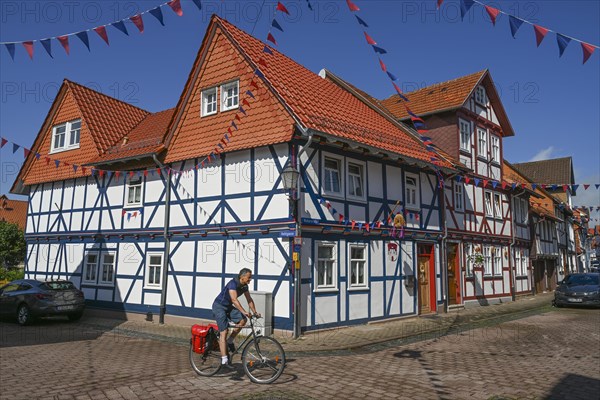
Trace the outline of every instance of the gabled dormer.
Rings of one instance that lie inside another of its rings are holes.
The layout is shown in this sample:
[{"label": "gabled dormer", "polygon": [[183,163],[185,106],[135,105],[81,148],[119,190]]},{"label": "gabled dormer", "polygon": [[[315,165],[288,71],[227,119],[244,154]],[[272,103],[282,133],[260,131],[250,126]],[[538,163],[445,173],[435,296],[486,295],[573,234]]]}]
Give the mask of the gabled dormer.
[{"label": "gabled dormer", "polygon": [[[496,180],[502,180],[503,137],[515,135],[488,70],[484,70],[476,73],[445,82],[429,86],[406,94],[411,110],[424,119],[429,129],[429,135],[436,145],[470,169],[476,174]],[[410,124],[410,119],[398,95],[395,95],[380,102],[401,121]]]}]

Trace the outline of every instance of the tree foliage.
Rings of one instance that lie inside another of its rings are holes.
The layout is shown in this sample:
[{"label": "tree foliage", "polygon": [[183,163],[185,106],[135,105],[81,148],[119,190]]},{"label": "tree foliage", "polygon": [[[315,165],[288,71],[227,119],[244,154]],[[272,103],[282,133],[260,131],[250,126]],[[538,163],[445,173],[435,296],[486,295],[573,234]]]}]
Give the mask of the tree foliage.
[{"label": "tree foliage", "polygon": [[26,252],[26,244],[23,231],[15,224],[12,224],[4,221],[0,221],[0,267],[5,268],[16,266],[25,260]]}]

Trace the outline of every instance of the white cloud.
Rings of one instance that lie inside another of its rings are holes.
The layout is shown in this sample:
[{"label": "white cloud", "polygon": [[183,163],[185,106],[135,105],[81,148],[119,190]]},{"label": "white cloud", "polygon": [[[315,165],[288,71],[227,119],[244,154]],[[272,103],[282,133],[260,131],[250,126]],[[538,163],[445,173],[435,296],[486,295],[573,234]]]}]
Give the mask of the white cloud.
[{"label": "white cloud", "polygon": [[547,148],[540,151],[529,160],[529,162],[544,160],[549,159],[554,152],[554,146],[551,146]]}]

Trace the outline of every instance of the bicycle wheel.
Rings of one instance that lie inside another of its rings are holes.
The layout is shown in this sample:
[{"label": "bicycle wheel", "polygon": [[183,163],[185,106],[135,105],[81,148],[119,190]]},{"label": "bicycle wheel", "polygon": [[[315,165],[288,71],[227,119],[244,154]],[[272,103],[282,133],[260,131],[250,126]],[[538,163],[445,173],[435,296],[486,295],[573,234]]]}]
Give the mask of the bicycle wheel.
[{"label": "bicycle wheel", "polygon": [[221,367],[221,356],[220,351],[215,349],[214,341],[211,341],[206,347],[205,353],[196,353],[193,348],[193,344],[190,344],[189,357],[191,366],[197,374],[204,376],[211,376],[217,373]]},{"label": "bicycle wheel", "polygon": [[285,354],[283,348],[276,340],[269,337],[265,337],[259,336],[249,342],[245,347],[242,353],[242,360],[244,371],[253,382],[264,384],[274,382],[282,373],[285,367]]}]

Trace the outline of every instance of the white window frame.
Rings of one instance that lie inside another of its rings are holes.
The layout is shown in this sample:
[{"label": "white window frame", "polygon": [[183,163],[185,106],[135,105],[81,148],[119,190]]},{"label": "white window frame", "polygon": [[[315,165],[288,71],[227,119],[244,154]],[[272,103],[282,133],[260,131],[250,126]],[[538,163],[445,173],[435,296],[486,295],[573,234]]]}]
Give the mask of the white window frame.
[{"label": "white window frame", "polygon": [[[103,251],[100,258],[101,262],[98,266],[98,284],[104,286],[114,286],[115,279],[116,275],[116,251]],[[108,255],[113,257],[113,261],[110,265],[111,270],[110,271],[110,275],[109,279],[104,279],[104,268],[107,264],[105,259]]]},{"label": "white window frame", "polygon": [[497,193],[493,193],[493,202],[494,212],[495,218],[499,219],[503,219],[503,207],[501,194]]},{"label": "white window frame", "polygon": [[466,268],[466,276],[469,277],[473,276],[473,262],[471,258],[474,252],[474,246],[470,243],[464,243],[463,248],[464,252],[464,256]]},{"label": "white window frame", "polygon": [[[239,105],[239,99],[240,95],[239,90],[239,80],[234,81],[226,83],[221,86],[221,112],[236,109],[238,109]],[[234,100],[231,105],[227,105],[229,98],[226,92],[230,90],[231,88],[235,88],[235,92],[232,96]]]},{"label": "white window frame", "polygon": [[[405,208],[416,210],[420,210],[420,201],[419,176],[416,174],[405,172],[404,180],[404,184]],[[409,179],[407,178],[414,179],[415,185],[409,185],[407,181]],[[414,191],[412,198],[410,192],[407,193],[408,190]]]},{"label": "white window frame", "polygon": [[[324,194],[336,197],[343,198],[344,196],[344,161],[342,157],[335,156],[330,154],[323,154],[322,161],[322,190]],[[326,160],[336,161],[338,167],[337,171],[339,182],[339,191],[335,191],[329,190],[326,186],[326,175],[330,169],[325,167]]]},{"label": "white window frame", "polygon": [[487,129],[481,128],[482,127],[477,127],[476,132],[477,130],[478,148],[478,156],[483,158],[487,160],[488,156],[488,133]]},{"label": "white window frame", "polygon": [[[82,277],[82,283],[95,284],[102,286],[114,286],[116,275],[116,264],[117,260],[116,251],[113,249],[95,249],[84,252],[84,274]],[[112,269],[110,279],[107,280],[103,279],[104,267],[106,263],[104,259],[108,256],[113,256]],[[93,267],[88,261],[88,257],[91,255],[96,255],[96,262]],[[93,279],[88,279],[90,268],[94,275]]]},{"label": "white window frame", "polygon": [[[91,251],[84,254],[84,268],[82,278],[82,283],[97,283],[97,278],[98,266],[100,255],[98,251]],[[96,258],[95,263],[91,264],[88,259],[89,256],[95,256]]]},{"label": "white window frame", "polygon": [[[467,152],[471,152],[472,126],[470,122],[459,118],[459,133],[460,149]],[[467,132],[463,131],[463,127],[469,131]],[[464,142],[466,138],[466,143]]]},{"label": "white window frame", "polygon": [[523,250],[523,254],[521,257],[521,276],[527,276],[528,272],[529,261],[529,257],[528,250]]},{"label": "white window frame", "polygon": [[[361,290],[368,289],[368,254],[368,250],[366,245],[361,243],[354,243],[349,245],[348,252],[348,290]],[[363,282],[358,282],[358,273],[357,276],[357,282],[352,284],[352,275],[354,271],[354,267],[353,262],[363,262]],[[352,258],[352,249],[359,249],[363,251],[363,259],[356,259]]]},{"label": "white window frame", "polygon": [[486,245],[482,248],[484,260],[484,276],[491,276],[492,274],[492,262],[491,251],[491,247],[487,245]]},{"label": "white window frame", "polygon": [[[203,117],[216,114],[218,111],[218,104],[217,87],[212,87],[203,90],[201,95],[202,101],[202,107],[201,105],[202,114],[201,116]],[[208,95],[214,95],[214,101],[208,102]],[[214,105],[214,110],[208,111],[208,104]]]},{"label": "white window frame", "polygon": [[[346,170],[347,193],[348,197],[355,199],[359,199],[363,200],[366,199],[366,188],[365,171],[366,173],[365,163],[352,160],[354,161],[347,161]],[[352,183],[357,178],[360,182],[360,187],[363,195],[358,195],[351,193],[351,189]],[[358,176],[350,172],[350,166],[355,166],[359,168],[360,175]]]},{"label": "white window frame", "polygon": [[[493,218],[494,216],[494,212],[493,197],[492,193],[488,191],[484,191],[484,200],[485,216]],[[488,199],[489,197],[489,201],[488,203]]]},{"label": "white window frame", "polygon": [[464,187],[462,183],[454,182],[454,207],[455,211],[464,211]]},{"label": "white window frame", "polygon": [[[338,290],[337,281],[337,247],[335,243],[331,242],[317,242],[315,248],[314,278],[315,292],[330,292]],[[325,282],[321,284],[319,282],[319,267],[323,261],[330,263],[331,269],[331,277],[332,281],[330,285],[327,283],[325,277]],[[319,249],[323,247],[331,248],[331,258],[319,258]]]},{"label": "white window frame", "polygon": [[[145,271],[144,288],[155,289],[162,289],[162,278],[163,258],[164,254],[159,252],[149,252],[147,254]],[[160,257],[160,264],[152,264],[151,261],[152,257]],[[151,282],[152,272],[154,272],[154,278],[158,277],[158,282]]]},{"label": "white window frame", "polygon": [[[130,178],[127,179],[126,189],[125,196],[126,196],[125,201],[125,207],[141,206],[142,200],[143,178],[140,176],[136,176],[138,177],[132,179]],[[133,188],[134,192],[134,201],[135,199],[135,192],[137,188],[139,191],[139,201],[135,201],[131,202],[130,199],[130,192]],[[139,178],[139,182],[137,181]]]},{"label": "white window frame", "polygon": [[482,86],[477,86],[477,87],[475,91],[475,102],[481,105],[485,106],[487,103],[487,97],[485,88]]},{"label": "white window frame", "polygon": [[492,134],[490,135],[491,143],[491,158],[494,162],[499,164],[501,163],[500,156],[500,138],[497,136]]},{"label": "white window frame", "polygon": [[[52,132],[51,147],[50,154],[76,149],[80,148],[81,132],[81,119],[72,120],[52,126]],[[56,143],[57,130],[60,126],[65,128],[64,137],[64,141],[62,146],[57,146]],[[72,144],[71,144],[74,134],[78,134],[78,141]],[[73,125],[79,122],[79,128],[74,130]]]},{"label": "white window frame", "polygon": [[495,251],[492,255],[493,267],[493,272],[494,276],[501,276],[502,274],[502,247],[495,247]]}]

